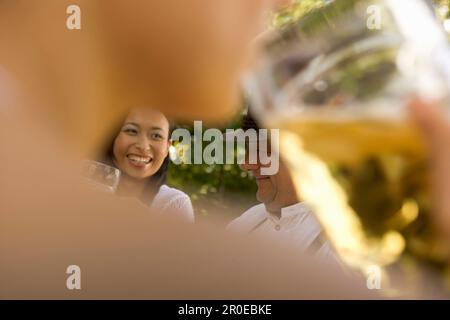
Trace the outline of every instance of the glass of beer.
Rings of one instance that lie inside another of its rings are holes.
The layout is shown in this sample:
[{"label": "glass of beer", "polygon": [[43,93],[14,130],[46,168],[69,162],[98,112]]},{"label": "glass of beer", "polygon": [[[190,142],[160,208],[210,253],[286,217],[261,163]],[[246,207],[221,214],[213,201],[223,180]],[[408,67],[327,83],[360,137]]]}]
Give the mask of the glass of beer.
[{"label": "glass of beer", "polygon": [[[263,53],[244,79],[244,86],[250,100],[251,110],[265,127],[280,129],[280,150],[291,171],[299,197],[310,204],[342,259],[349,265],[365,271],[376,265],[389,274],[389,270],[409,270],[407,275],[417,274],[421,270],[439,270],[436,274],[445,275],[447,271],[448,250],[440,240],[430,218],[432,207],[429,197],[427,149],[409,117],[406,102],[415,95],[442,108],[450,109],[450,53],[446,36],[429,3],[421,0],[334,0],[263,34],[257,41]],[[440,276],[439,284],[445,284]]]}]

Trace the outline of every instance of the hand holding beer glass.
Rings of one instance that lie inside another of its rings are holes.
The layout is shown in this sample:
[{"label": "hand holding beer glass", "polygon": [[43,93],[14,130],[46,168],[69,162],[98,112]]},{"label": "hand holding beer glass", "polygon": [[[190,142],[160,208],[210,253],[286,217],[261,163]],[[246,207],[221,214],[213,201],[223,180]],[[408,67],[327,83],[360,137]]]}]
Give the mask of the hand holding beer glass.
[{"label": "hand holding beer glass", "polygon": [[332,242],[346,263],[364,271],[375,265],[387,271],[393,268],[403,270],[407,281],[421,270],[437,270],[443,277],[448,271],[448,249],[441,240],[429,217],[433,207],[429,195],[427,146],[411,120],[406,105],[411,96],[416,95],[449,113],[450,71],[450,52],[446,37],[427,2],[420,0],[382,0],[374,1],[336,0],[264,35],[261,41],[263,54],[250,74],[244,79],[254,113],[265,126],[280,129],[280,150],[291,171],[299,195],[312,206]]}]

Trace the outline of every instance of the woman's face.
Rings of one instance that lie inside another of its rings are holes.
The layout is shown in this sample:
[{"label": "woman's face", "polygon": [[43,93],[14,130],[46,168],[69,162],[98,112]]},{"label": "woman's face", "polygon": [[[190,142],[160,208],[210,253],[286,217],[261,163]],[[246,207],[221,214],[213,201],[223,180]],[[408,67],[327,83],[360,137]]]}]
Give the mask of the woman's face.
[{"label": "woman's face", "polygon": [[130,112],[114,142],[113,151],[113,162],[122,173],[128,176],[139,180],[147,178],[155,174],[159,169],[168,153],[170,144],[169,139],[169,123],[166,117],[159,111],[148,108],[135,108]]}]

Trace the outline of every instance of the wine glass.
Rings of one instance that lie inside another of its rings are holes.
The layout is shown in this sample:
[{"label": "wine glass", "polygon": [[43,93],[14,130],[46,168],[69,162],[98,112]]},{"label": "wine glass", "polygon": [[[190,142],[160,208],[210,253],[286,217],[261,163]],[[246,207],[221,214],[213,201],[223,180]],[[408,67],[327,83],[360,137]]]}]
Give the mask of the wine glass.
[{"label": "wine glass", "polygon": [[81,176],[88,185],[96,190],[111,193],[115,193],[117,189],[120,179],[120,173],[119,169],[97,161],[89,160],[85,160],[82,164]]}]

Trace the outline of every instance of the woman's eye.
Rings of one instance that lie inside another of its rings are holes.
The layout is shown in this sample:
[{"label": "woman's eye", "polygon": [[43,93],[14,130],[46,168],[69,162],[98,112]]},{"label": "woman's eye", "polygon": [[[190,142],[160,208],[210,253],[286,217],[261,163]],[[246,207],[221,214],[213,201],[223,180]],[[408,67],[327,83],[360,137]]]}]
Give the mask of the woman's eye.
[{"label": "woman's eye", "polygon": [[124,129],[124,132],[130,135],[135,135],[137,134],[137,130],[131,128],[128,128]]},{"label": "woman's eye", "polygon": [[151,135],[152,139],[161,140],[164,138],[161,134],[157,133],[154,133]]}]

